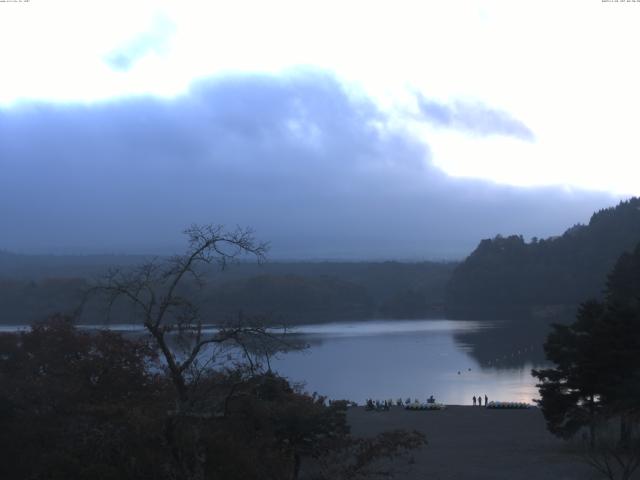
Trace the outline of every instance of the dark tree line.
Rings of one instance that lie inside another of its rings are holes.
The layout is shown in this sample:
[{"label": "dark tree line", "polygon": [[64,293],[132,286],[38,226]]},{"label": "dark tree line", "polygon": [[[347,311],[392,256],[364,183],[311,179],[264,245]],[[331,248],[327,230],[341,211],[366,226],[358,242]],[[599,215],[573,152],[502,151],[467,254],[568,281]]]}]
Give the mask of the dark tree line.
[{"label": "dark tree line", "polygon": [[553,305],[576,306],[586,298],[599,298],[605,286],[604,280],[621,254],[632,249],[640,240],[640,199],[633,198],[615,207],[599,211],[592,216],[588,225],[577,225],[567,230],[562,236],[545,239],[532,239],[529,243],[521,236],[498,236],[491,240],[482,240],[474,252],[455,269],[447,286],[446,304],[449,314],[462,315],[468,312],[505,310],[520,312],[528,312],[535,308]]},{"label": "dark tree line", "polygon": [[[241,311],[246,315],[268,316],[290,324],[378,318],[420,318],[442,316],[445,285],[454,268],[454,264],[429,262],[415,263],[383,262],[379,263],[365,262],[342,263],[334,262],[295,262],[286,263],[270,262],[260,265],[242,261],[223,274],[211,271],[204,273],[208,284],[201,290],[196,282],[189,280],[182,286],[197,295],[201,311],[210,318],[225,319],[235,316]],[[22,263],[30,264],[30,260],[15,260],[14,269],[3,269],[1,257],[0,262],[0,324],[26,324],[43,319],[54,312],[73,310],[92,279],[119,265],[120,272],[136,268],[130,257],[114,257],[111,264],[87,265],[83,268],[74,266],[74,262],[90,263],[86,257],[62,257],[56,267],[38,269],[21,267]],[[91,304],[84,309],[81,322],[98,324],[104,322],[104,312],[101,304]],[[130,310],[116,306],[113,315],[123,322],[132,321]],[[135,257],[140,263],[147,263],[151,259]],[[105,261],[103,257],[96,257],[95,261]],[[9,257],[23,257],[5,254]]]}]

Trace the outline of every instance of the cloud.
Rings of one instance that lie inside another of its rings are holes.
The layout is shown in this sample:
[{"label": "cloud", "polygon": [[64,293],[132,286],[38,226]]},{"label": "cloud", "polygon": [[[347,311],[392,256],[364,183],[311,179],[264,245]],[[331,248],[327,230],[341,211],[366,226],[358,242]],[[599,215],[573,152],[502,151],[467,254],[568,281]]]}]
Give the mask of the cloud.
[{"label": "cloud", "polygon": [[535,137],[533,132],[522,122],[514,118],[506,112],[490,108],[480,103],[455,102],[451,105],[440,103],[418,94],[416,98],[423,119],[437,126],[451,128],[481,136],[498,135],[508,136],[528,141],[534,141]]},{"label": "cloud", "polygon": [[299,71],[281,75],[238,75],[213,78],[194,85],[187,94],[171,100],[143,97],[92,104],[23,104],[0,112],[0,248],[21,251],[168,251],[180,248],[182,228],[194,222],[252,226],[260,238],[271,242],[274,258],[458,258],[469,252],[481,238],[512,233],[541,237],[559,233],[566,227],[588,219],[592,211],[615,202],[610,196],[551,189],[515,189],[478,181],[451,179],[432,165],[428,144],[398,127],[367,98],[351,96],[334,77],[320,71]]},{"label": "cloud", "polygon": [[131,69],[134,64],[146,56],[153,53],[161,54],[167,50],[171,38],[175,31],[175,25],[164,15],[156,14],[153,18],[149,29],[137,35],[126,44],[116,49],[107,55],[104,60],[112,69],[120,71],[126,71]]}]

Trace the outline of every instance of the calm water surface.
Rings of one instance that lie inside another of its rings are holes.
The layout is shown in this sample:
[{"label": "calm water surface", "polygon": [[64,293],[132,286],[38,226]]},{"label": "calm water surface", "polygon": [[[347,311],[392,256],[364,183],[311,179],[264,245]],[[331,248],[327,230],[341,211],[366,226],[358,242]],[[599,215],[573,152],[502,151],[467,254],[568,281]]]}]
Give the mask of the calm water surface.
[{"label": "calm water surface", "polygon": [[[295,335],[310,347],[305,350],[279,354],[271,360],[272,369],[296,383],[303,383],[305,391],[318,393],[332,399],[347,399],[362,403],[368,398],[384,400],[410,397],[424,401],[430,394],[445,404],[471,404],[473,396],[488,396],[490,400],[530,402],[539,395],[530,369],[544,365],[542,346],[547,329],[531,329],[522,322],[509,323],[439,320],[385,320],[377,321],[334,323],[299,326],[294,329]],[[141,331],[140,325],[109,325],[113,329],[126,332]],[[15,331],[26,327],[0,326],[0,331]]]},{"label": "calm water surface", "polygon": [[437,401],[449,404],[470,404],[474,395],[486,395],[492,400],[531,402],[538,394],[530,369],[543,363],[540,357],[540,344],[533,342],[531,336],[520,337],[512,335],[501,326],[491,322],[469,322],[442,320],[418,320],[414,321],[378,321],[313,325],[298,327],[296,331],[310,346],[306,351],[280,354],[271,366],[282,375],[295,382],[304,382],[307,391],[325,395],[332,399],[349,399],[362,403],[367,398],[381,399],[416,398],[423,400],[433,394]]}]

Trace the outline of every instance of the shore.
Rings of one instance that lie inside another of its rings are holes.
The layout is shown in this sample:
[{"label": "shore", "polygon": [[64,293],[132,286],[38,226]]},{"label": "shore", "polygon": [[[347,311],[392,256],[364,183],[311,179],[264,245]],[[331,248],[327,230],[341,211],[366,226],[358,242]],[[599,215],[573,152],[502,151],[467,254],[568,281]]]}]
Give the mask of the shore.
[{"label": "shore", "polygon": [[366,411],[363,406],[349,409],[348,418],[353,434],[363,436],[374,435],[382,431],[396,429],[417,430],[425,434],[429,445],[414,452],[415,462],[407,473],[398,474],[394,479],[411,480],[417,479],[442,480],[503,480],[593,480],[602,478],[595,470],[583,463],[566,442],[556,438],[547,431],[542,414],[538,408],[506,410],[488,409],[483,407],[461,406],[450,406],[440,411],[409,411],[397,406],[386,412]]}]

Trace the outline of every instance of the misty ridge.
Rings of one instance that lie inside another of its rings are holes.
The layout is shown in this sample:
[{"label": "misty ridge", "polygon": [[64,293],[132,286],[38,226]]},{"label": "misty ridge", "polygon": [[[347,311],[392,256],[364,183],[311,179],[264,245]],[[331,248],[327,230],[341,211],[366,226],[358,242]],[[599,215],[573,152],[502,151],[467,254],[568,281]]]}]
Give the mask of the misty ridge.
[{"label": "misty ridge", "polygon": [[[586,298],[600,298],[607,275],[621,254],[634,248],[640,240],[640,199],[632,198],[617,205],[594,213],[587,225],[578,224],[568,229],[561,236],[525,241],[521,235],[503,236],[482,240],[471,254],[461,262],[269,262],[261,264],[245,261],[234,263],[224,270],[213,269],[206,272],[204,290],[192,283],[185,284],[185,293],[196,298],[204,317],[215,323],[238,315],[261,316],[268,322],[293,325],[305,323],[379,318],[396,319],[429,318],[503,318],[522,323],[545,326],[552,320],[571,318],[578,304]],[[30,323],[57,312],[73,313],[92,283],[114,267],[129,269],[154,258],[150,256],[132,255],[91,255],[79,256],[23,255],[0,251],[0,297],[3,307],[0,323],[11,324]],[[78,320],[82,323],[101,324],[107,320],[100,302],[88,302]],[[134,313],[117,304],[109,317],[120,323],[135,322]]]},{"label": "misty ridge", "polygon": [[[206,286],[201,292],[193,282],[187,282],[186,289],[197,298],[205,317],[215,323],[241,314],[265,316],[271,322],[288,324],[376,318],[416,318],[441,316],[443,312],[444,286],[456,264],[431,262],[411,263],[385,262],[381,263],[361,262],[300,262],[292,263],[270,262],[263,265],[241,261],[221,271],[213,269],[205,275]],[[54,312],[72,313],[82,301],[84,292],[110,268],[121,267],[125,270],[152,258],[141,256],[117,256],[111,257],[91,256],[67,257],[17,255],[0,252],[0,297],[3,307],[0,323],[11,324],[29,323],[41,319]],[[83,323],[100,324],[108,320],[100,300],[86,304],[79,321]],[[135,322],[132,311],[116,307],[109,318],[118,323]]]}]

